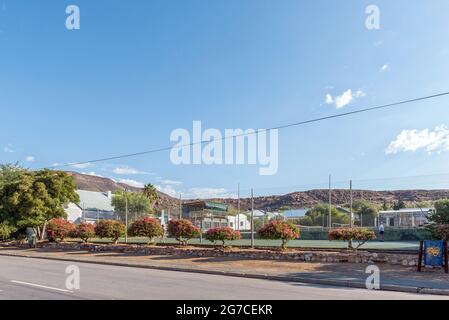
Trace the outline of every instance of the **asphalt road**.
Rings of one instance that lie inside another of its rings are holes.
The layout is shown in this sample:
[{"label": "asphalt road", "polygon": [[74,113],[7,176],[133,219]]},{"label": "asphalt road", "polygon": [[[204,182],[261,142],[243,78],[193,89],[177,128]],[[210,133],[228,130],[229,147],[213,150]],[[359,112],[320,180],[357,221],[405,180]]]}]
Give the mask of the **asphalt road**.
[{"label": "asphalt road", "polygon": [[[145,269],[84,263],[74,263],[50,260],[0,256],[0,299],[152,299],[176,300],[195,299],[203,300],[216,299],[250,300],[261,299],[271,300],[280,299],[297,299],[301,300],[314,299],[388,299],[439,299],[443,297],[437,296],[381,291],[374,291],[368,290],[284,282],[202,274]],[[66,284],[66,268],[71,265],[76,265],[79,269],[80,277],[80,289],[67,289]]]}]

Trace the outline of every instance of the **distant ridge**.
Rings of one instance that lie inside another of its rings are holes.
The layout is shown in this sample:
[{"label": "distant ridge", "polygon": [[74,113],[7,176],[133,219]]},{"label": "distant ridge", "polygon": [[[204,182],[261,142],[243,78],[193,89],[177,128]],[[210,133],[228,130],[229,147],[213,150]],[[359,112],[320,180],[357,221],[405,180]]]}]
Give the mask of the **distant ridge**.
[{"label": "distant ridge", "polygon": [[[328,203],[328,190],[318,189],[301,192],[295,192],[284,195],[261,196],[254,198],[255,209],[274,211],[283,208],[297,209],[310,207],[318,203]],[[353,200],[363,199],[381,204],[385,201],[390,204],[400,199],[409,205],[418,202],[449,198],[449,190],[441,189],[443,190],[406,190],[384,191],[360,190],[353,190]],[[123,190],[126,186],[130,191],[141,192],[143,189],[116,182],[109,178],[82,174],[75,172],[67,172],[73,176],[76,182],[78,189],[84,190],[101,192]],[[179,211],[179,200],[164,193],[158,191],[159,199],[155,206],[158,211],[164,209],[177,214]],[[350,197],[349,190],[335,189],[332,192],[332,203],[338,205],[348,204]],[[251,198],[241,198],[241,210],[249,210],[251,207]],[[223,202],[237,208],[237,199],[209,199],[207,200],[214,201]]]}]

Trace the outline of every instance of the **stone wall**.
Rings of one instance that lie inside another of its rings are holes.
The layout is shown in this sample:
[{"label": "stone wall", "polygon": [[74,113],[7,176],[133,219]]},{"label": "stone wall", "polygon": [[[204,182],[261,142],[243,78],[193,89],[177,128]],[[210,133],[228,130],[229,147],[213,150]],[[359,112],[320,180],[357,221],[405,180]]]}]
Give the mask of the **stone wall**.
[{"label": "stone wall", "polygon": [[[145,255],[176,255],[196,257],[213,257],[222,256],[251,259],[262,259],[310,262],[369,263],[386,263],[395,265],[412,266],[417,266],[418,260],[418,253],[414,254],[371,252],[363,250],[356,251],[342,250],[316,251],[312,251],[297,249],[290,249],[287,251],[271,250],[267,249],[234,248],[223,251],[216,248],[195,247],[191,246],[186,247],[172,246],[126,245],[98,244],[65,243],[39,243],[39,247],[64,250],[87,250],[91,252],[115,252]],[[22,247],[28,247],[24,245],[19,245]]]}]

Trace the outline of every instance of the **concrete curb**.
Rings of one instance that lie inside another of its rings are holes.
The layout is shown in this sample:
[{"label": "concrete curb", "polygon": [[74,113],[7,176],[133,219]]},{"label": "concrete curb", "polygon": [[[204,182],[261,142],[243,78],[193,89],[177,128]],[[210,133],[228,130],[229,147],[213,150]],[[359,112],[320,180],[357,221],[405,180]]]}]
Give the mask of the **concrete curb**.
[{"label": "concrete curb", "polygon": [[[305,277],[293,277],[262,274],[224,271],[218,270],[195,269],[189,268],[168,266],[146,265],[122,262],[118,262],[100,261],[96,260],[92,261],[88,261],[74,258],[65,258],[41,256],[6,253],[0,252],[0,256],[4,256],[39,259],[72,262],[97,264],[104,265],[150,269],[157,270],[183,272],[196,273],[215,275],[227,276],[258,279],[277,281],[293,282],[311,284],[357,288],[366,289],[365,283],[359,282],[348,281],[328,279],[324,279]],[[423,288],[412,286],[407,286],[387,284],[380,286],[380,290],[433,295],[449,295],[449,289]]]}]

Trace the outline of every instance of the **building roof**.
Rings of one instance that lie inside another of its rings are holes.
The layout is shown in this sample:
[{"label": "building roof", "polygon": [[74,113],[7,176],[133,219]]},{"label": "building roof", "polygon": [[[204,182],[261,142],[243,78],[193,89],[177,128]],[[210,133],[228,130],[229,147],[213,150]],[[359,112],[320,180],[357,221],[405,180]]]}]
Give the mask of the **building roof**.
[{"label": "building roof", "polygon": [[217,202],[207,201],[197,200],[199,201],[194,201],[182,204],[184,208],[189,208],[189,210],[192,208],[198,208],[215,210],[220,211],[227,211],[228,209],[228,205],[221,203]]},{"label": "building roof", "polygon": [[402,208],[404,209],[396,210],[390,210],[380,211],[379,214],[403,214],[422,213],[426,213],[436,210],[433,208]]},{"label": "building roof", "polygon": [[80,203],[79,201],[78,206],[86,211],[115,211],[111,203],[112,198],[112,194],[110,193],[97,192],[81,190],[76,190],[80,198]]}]

